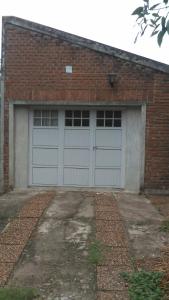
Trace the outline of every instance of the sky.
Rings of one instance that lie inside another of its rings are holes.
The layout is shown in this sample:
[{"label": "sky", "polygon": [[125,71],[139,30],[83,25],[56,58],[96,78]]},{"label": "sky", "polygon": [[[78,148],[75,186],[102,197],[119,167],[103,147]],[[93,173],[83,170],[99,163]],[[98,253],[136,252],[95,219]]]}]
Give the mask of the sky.
[{"label": "sky", "polygon": [[[124,50],[146,57],[168,64],[169,64],[169,35],[165,37],[160,49],[157,44],[156,38],[152,38],[148,35],[141,38],[134,45],[134,41],[138,28],[135,23],[135,17],[131,16],[132,11],[139,6],[142,5],[142,0],[72,0],[0,0],[0,17],[5,16],[15,16],[55,28],[84,37]],[[0,26],[0,33],[1,31],[1,24]]]}]

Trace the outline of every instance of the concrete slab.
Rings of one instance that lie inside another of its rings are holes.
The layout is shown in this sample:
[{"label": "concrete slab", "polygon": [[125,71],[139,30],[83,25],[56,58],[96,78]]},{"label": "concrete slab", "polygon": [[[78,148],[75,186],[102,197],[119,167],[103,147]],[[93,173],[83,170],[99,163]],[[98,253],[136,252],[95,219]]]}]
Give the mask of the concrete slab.
[{"label": "concrete slab", "polygon": [[25,250],[9,282],[10,286],[31,286],[39,289],[41,294],[40,299],[50,300],[59,299],[93,300],[95,297],[95,268],[89,264],[87,258],[87,251],[90,239],[93,232],[94,202],[94,195],[92,192],[72,191],[60,191],[58,190],[54,199],[42,218],[42,220]]},{"label": "concrete slab", "polygon": [[160,231],[159,228],[161,223],[164,219],[162,215],[160,215],[159,211],[153,206],[150,200],[143,195],[132,194],[122,193],[114,193],[116,199],[117,199],[120,212],[125,222],[134,256],[135,256],[135,259],[140,258],[145,258],[158,257],[161,255],[161,251],[169,242],[169,235]]},{"label": "concrete slab", "polygon": [[157,221],[161,222],[163,219],[161,215],[159,213],[151,203],[151,201],[143,195],[134,194],[122,193],[116,193],[114,194],[118,202],[119,207],[122,215],[125,219],[126,221],[139,223],[140,222],[153,222],[153,221],[157,222]]}]

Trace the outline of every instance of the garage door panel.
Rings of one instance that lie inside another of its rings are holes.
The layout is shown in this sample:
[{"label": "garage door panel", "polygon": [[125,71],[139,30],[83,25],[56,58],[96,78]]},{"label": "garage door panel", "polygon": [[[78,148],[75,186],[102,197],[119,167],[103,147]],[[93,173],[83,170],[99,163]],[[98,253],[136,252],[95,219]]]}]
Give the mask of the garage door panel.
[{"label": "garage door panel", "polygon": [[46,148],[33,148],[32,155],[32,160],[33,164],[35,164],[49,166],[57,165],[58,163],[58,149]]},{"label": "garage door panel", "polygon": [[86,167],[89,166],[90,153],[88,149],[71,149],[69,148],[64,150],[64,165],[69,166],[82,166]]},{"label": "garage door panel", "polygon": [[96,152],[96,167],[120,167],[121,165],[121,150],[107,149],[97,149]]},{"label": "garage door panel", "polygon": [[64,141],[64,146],[66,147],[70,146],[77,147],[89,147],[90,143],[90,130],[83,129],[77,130],[75,129],[71,130],[73,129],[67,130],[66,128],[65,132]]},{"label": "garage door panel", "polygon": [[64,185],[71,185],[84,186],[88,186],[89,184],[89,169],[75,168],[64,168]]},{"label": "garage door panel", "polygon": [[98,186],[109,186],[120,187],[121,183],[121,170],[119,169],[95,169],[95,185]]},{"label": "garage door panel", "polygon": [[101,129],[97,129],[96,132],[96,146],[107,147],[121,148],[122,144],[122,133],[121,129],[113,129],[109,130]]},{"label": "garage door panel", "polygon": [[58,129],[54,128],[41,128],[43,129],[34,128],[33,130],[33,134],[32,138],[33,142],[33,146],[38,146],[42,145],[43,146],[57,146],[59,143],[59,138]]},{"label": "garage door panel", "polygon": [[[71,111],[67,111],[67,115],[62,111],[57,111],[57,120],[55,113],[53,116],[53,110],[47,111],[42,110],[32,114],[30,133],[31,144],[30,151],[30,183],[36,185],[85,186],[106,186],[121,187],[122,183],[122,176],[123,172],[122,167],[123,156],[121,119],[116,122],[117,113],[109,112],[107,110],[97,113],[97,111],[85,112],[79,110]],[[37,121],[41,115],[41,122]],[[122,115],[119,112],[118,119]],[[45,119],[49,119],[47,123]],[[78,122],[75,122],[77,118]]]},{"label": "garage door panel", "polygon": [[46,168],[40,167],[33,167],[32,174],[33,184],[48,185],[57,185],[58,181],[58,169],[56,168],[44,167]]}]

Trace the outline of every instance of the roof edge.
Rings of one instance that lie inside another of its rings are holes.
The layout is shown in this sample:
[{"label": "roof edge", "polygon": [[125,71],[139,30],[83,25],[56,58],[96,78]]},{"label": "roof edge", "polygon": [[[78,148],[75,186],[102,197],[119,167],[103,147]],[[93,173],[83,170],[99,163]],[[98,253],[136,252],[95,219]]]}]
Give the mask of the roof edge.
[{"label": "roof edge", "polygon": [[39,33],[46,34],[52,37],[61,39],[77,45],[85,47],[95,51],[122,59],[131,62],[153,69],[166,73],[169,73],[169,65],[150,59],[127,51],[123,50],[104,44],[76,35],[69,33],[44,25],[30,21],[20,18],[13,16],[2,16],[2,23],[4,28],[5,24],[9,24],[26,29],[33,31],[35,31]]}]

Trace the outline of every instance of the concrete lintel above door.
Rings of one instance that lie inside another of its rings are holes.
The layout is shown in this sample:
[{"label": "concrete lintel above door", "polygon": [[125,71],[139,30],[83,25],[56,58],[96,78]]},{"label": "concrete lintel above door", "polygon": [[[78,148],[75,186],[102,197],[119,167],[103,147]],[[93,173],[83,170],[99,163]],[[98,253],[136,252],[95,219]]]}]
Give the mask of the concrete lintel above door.
[{"label": "concrete lintel above door", "polygon": [[128,100],[127,102],[123,100],[113,101],[106,101],[105,99],[102,101],[97,102],[95,101],[86,102],[78,101],[74,102],[66,101],[55,101],[57,102],[51,101],[47,101],[49,100],[44,101],[20,100],[11,100],[10,103],[17,106],[27,106],[31,108],[34,108],[35,106],[42,107],[46,106],[55,107],[57,106],[59,110],[60,109],[64,109],[66,105],[66,107],[79,107],[92,108],[103,107],[101,108],[108,107],[112,108],[115,107],[123,108],[130,107],[140,107],[143,105],[147,104],[147,100],[138,101],[136,100]]}]

